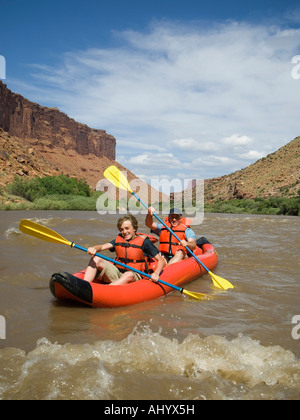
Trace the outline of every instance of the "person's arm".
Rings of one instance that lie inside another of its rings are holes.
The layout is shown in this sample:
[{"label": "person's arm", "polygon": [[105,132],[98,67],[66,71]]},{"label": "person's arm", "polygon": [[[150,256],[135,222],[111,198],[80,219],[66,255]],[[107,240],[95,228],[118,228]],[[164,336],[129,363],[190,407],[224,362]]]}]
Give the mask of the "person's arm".
[{"label": "person's arm", "polygon": [[186,240],[182,240],[181,243],[182,246],[187,247],[192,251],[194,251],[195,250],[197,246],[196,241],[196,236],[192,229],[188,228],[186,231],[185,236],[186,234]]},{"label": "person's arm", "polygon": [[195,250],[197,245],[196,246],[196,242],[195,240],[190,238],[190,239],[186,240],[188,241],[184,240],[181,241],[181,245],[184,247],[188,247],[191,251],[194,251]]},{"label": "person's arm", "polygon": [[155,213],[155,209],[154,208],[150,206],[148,209],[148,214],[146,216],[145,223],[148,228],[152,230],[156,230],[157,229],[157,225],[154,221],[153,223],[153,214]]},{"label": "person's arm", "polygon": [[147,257],[156,259],[158,262],[157,266],[155,270],[152,274],[151,276],[151,280],[155,282],[159,279],[160,274],[164,267],[166,263],[164,258],[160,255],[159,251],[153,243],[147,237],[144,242],[143,247],[143,251],[145,256]]},{"label": "person's arm", "polygon": [[158,253],[155,258],[158,262],[156,270],[152,273],[151,278],[152,281],[157,282],[159,279],[161,273],[166,263],[165,259]]},{"label": "person's arm", "polygon": [[113,248],[113,244],[111,243],[107,243],[100,245],[96,245],[92,247],[89,247],[87,252],[91,255],[94,256],[95,256],[96,253],[103,251],[108,250]]}]

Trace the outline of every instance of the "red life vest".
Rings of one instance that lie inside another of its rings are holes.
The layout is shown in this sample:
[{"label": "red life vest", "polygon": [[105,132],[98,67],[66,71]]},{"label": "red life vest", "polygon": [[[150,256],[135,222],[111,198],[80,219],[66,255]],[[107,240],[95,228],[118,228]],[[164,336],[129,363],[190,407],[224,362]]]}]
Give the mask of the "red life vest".
[{"label": "red life vest", "polygon": [[[119,233],[115,241],[115,251],[117,256],[116,260],[121,262],[143,272],[147,272],[147,267],[146,258],[142,250],[143,245],[146,238],[146,236],[138,235],[134,238],[127,242]],[[117,266],[121,271],[126,270],[121,266]]]},{"label": "red life vest", "polygon": [[[187,254],[186,248],[180,245],[180,244],[173,234],[164,226],[163,226],[161,230],[160,237],[159,251],[166,254],[172,255],[174,256],[177,250],[183,250]],[[181,240],[186,240],[185,233],[186,230],[189,226],[183,223],[186,219],[182,219],[181,224],[173,228],[167,217],[166,217],[165,223],[177,236]]]}]

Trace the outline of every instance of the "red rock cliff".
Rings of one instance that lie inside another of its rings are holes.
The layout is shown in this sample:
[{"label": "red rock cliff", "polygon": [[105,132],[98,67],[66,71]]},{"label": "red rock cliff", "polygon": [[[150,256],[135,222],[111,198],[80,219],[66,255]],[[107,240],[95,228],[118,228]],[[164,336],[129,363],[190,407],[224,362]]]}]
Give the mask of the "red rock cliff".
[{"label": "red rock cliff", "polygon": [[28,141],[37,146],[45,146],[49,148],[61,148],[65,150],[73,150],[80,155],[94,155],[98,157],[106,157],[111,160],[115,160],[116,140],[113,136],[107,134],[105,130],[92,129],[86,125],[77,122],[55,108],[50,108],[44,107],[32,102],[21,96],[10,91],[5,84],[0,81],[0,128],[12,135]]}]

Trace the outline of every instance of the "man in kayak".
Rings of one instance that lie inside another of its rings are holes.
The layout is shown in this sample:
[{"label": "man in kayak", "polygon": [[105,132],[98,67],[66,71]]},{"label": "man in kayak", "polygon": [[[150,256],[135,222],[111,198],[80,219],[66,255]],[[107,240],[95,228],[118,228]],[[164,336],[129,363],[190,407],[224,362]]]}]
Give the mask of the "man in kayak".
[{"label": "man in kayak", "polygon": [[159,236],[159,250],[169,265],[187,258],[187,252],[186,247],[190,248],[193,252],[196,248],[196,236],[192,229],[185,223],[185,219],[182,218],[181,210],[174,208],[171,209],[169,214],[165,221],[165,223],[177,236],[180,240],[180,243],[164,225],[153,221],[153,215],[155,211],[154,207],[149,207],[145,222],[146,226],[150,228],[152,232]]},{"label": "man in kayak", "polygon": [[117,256],[116,260],[121,262],[140,271],[147,272],[147,257],[156,259],[158,263],[157,267],[150,277],[152,281],[157,282],[165,263],[158,250],[153,244],[147,236],[137,234],[138,227],[138,223],[135,217],[131,215],[126,215],[118,220],[118,228],[120,232],[116,239],[108,243],[102,245],[98,245],[88,248],[88,252],[92,257],[85,273],[84,280],[91,282],[98,278],[102,279],[103,282],[113,285],[121,285],[140,280],[142,276],[135,272],[113,264],[95,255],[96,253],[107,250],[115,251]]}]

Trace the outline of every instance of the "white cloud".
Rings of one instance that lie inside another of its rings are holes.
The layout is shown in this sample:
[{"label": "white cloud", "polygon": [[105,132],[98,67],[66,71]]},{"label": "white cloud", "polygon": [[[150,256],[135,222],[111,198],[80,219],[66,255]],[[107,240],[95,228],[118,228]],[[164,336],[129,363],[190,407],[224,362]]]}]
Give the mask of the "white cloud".
[{"label": "white cloud", "polygon": [[240,154],[240,157],[246,160],[251,161],[255,161],[259,159],[260,159],[265,156],[265,153],[261,151],[251,150],[250,150],[246,153]]},{"label": "white cloud", "polygon": [[225,156],[221,156],[209,155],[208,156],[197,158],[192,161],[193,165],[201,166],[206,167],[217,167],[221,165],[223,167],[233,167],[239,163],[240,162],[236,159]]},{"label": "white cloud", "polygon": [[167,145],[174,150],[174,148],[179,150],[180,151],[188,152],[189,153],[199,151],[199,152],[208,151],[214,151],[219,149],[219,147],[217,143],[209,141],[201,140],[198,141],[193,138],[186,138],[180,139],[182,138],[178,139],[175,139],[168,142]]},{"label": "white cloud", "polygon": [[93,127],[104,129],[117,138],[117,154],[127,158],[122,163],[134,172],[139,171],[150,177],[167,173],[171,177],[177,173],[198,173],[198,178],[219,176],[245,166],[245,162],[253,162],[267,150],[274,151],[285,143],[286,139],[291,140],[299,134],[299,99],[300,81],[295,81],[291,76],[291,58],[300,51],[300,30],[295,29],[291,31],[270,25],[253,25],[235,22],[211,25],[201,23],[185,26],[157,22],[144,32],[126,31],[118,34],[122,42],[122,47],[98,48],[66,54],[57,68],[36,67],[35,72],[41,91],[40,103],[46,100],[74,118]]},{"label": "white cloud", "polygon": [[146,153],[131,157],[128,161],[128,163],[136,168],[152,169],[154,172],[158,168],[163,168],[167,169],[170,168],[172,169],[177,166],[181,164],[180,160],[171,153]]},{"label": "white cloud", "polygon": [[195,139],[191,138],[187,138],[185,139],[175,139],[169,142],[169,146],[177,148],[181,150],[189,150],[187,151],[195,150],[199,150],[201,146]]},{"label": "white cloud", "polygon": [[253,140],[249,137],[245,136],[241,136],[238,134],[234,134],[230,136],[222,139],[221,138],[221,143],[228,145],[235,146],[245,146],[253,142]]}]

